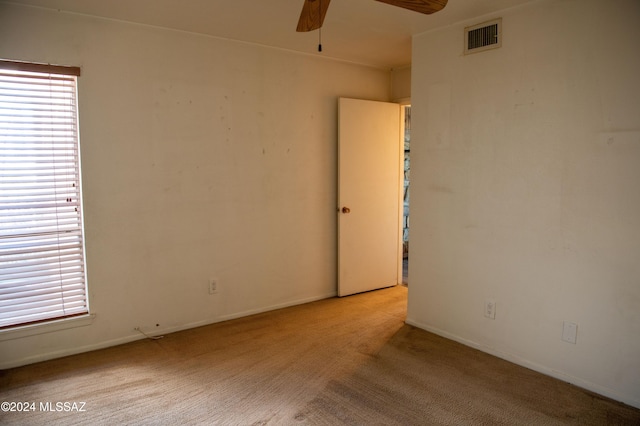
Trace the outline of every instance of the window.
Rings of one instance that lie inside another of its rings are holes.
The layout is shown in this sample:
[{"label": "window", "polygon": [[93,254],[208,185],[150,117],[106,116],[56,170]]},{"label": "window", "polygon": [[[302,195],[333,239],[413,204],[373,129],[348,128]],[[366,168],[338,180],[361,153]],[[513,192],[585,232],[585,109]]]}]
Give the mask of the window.
[{"label": "window", "polygon": [[4,328],[79,315],[88,313],[85,273],[81,204],[76,87],[79,68],[24,63],[0,60],[0,328]]}]

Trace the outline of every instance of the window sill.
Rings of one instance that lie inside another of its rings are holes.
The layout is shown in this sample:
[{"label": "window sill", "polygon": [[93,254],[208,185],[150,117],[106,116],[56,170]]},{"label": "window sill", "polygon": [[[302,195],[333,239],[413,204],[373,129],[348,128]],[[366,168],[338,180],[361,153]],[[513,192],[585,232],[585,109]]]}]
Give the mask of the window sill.
[{"label": "window sill", "polygon": [[56,320],[44,323],[16,327],[10,329],[0,330],[0,342],[11,340],[42,334],[68,329],[91,325],[95,318],[95,313],[71,318]]}]

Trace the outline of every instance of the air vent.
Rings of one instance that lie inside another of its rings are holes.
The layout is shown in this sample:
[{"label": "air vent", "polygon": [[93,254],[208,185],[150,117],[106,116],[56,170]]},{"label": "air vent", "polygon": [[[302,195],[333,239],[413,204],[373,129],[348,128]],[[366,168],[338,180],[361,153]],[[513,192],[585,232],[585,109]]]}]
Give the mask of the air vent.
[{"label": "air vent", "polygon": [[502,34],[501,27],[502,19],[499,18],[494,20],[465,28],[465,46],[464,53],[466,54],[479,52],[500,47],[502,40]]}]

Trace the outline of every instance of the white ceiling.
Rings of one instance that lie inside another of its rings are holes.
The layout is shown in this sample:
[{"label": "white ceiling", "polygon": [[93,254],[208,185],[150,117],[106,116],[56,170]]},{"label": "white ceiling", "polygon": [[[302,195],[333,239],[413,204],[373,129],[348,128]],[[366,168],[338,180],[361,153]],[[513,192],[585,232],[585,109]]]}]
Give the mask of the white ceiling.
[{"label": "white ceiling", "polygon": [[411,64],[411,37],[416,34],[528,2],[533,0],[450,0],[444,10],[432,15],[425,15],[371,0],[332,0],[322,30],[323,53],[317,53],[318,32],[297,33],[295,29],[304,0],[11,0],[6,3],[24,4],[101,17],[181,30],[315,54],[383,68],[394,68]]}]

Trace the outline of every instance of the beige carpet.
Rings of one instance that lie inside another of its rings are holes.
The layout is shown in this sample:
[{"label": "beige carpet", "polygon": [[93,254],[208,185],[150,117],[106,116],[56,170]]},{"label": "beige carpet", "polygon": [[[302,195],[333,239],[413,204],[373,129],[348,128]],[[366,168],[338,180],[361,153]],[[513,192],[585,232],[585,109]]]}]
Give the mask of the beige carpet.
[{"label": "beige carpet", "polygon": [[[406,287],[399,287],[338,299],[331,299],[177,333],[156,341],[148,340],[0,372],[0,401],[35,401],[37,410],[29,413],[0,413],[0,424],[93,424],[145,424],[220,424],[231,425],[302,424],[336,425],[525,424],[640,425],[640,410],[620,404],[404,324],[406,309]],[[56,402],[86,402],[83,412],[40,411],[40,402],[56,408]]]}]

